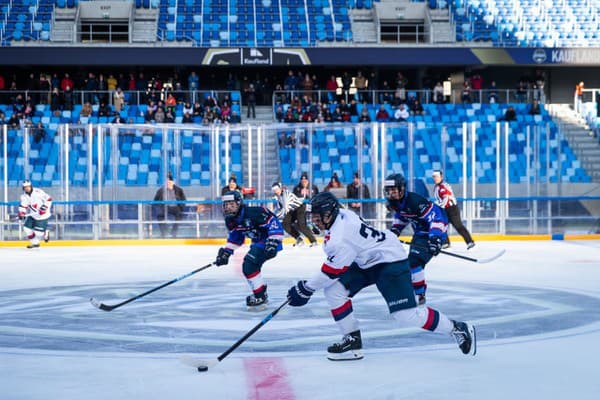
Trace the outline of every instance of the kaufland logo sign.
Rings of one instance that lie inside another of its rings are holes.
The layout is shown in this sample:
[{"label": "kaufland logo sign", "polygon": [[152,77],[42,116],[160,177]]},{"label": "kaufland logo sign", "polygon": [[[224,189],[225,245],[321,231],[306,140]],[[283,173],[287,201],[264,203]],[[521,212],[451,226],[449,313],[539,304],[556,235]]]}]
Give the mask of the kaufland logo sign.
[{"label": "kaufland logo sign", "polygon": [[267,48],[242,48],[242,64],[247,65],[271,65],[271,49]]}]

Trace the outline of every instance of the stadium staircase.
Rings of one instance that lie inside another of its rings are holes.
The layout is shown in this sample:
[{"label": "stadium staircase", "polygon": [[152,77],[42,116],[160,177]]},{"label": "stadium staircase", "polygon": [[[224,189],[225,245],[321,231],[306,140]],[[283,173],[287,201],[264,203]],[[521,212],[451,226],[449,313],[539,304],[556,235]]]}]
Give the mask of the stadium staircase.
[{"label": "stadium staircase", "polygon": [[131,34],[132,34],[132,42],[137,43],[150,43],[156,41],[157,25],[159,10],[155,8],[136,8],[134,11],[133,22]]},{"label": "stadium staircase", "polygon": [[558,125],[562,133],[580,162],[594,182],[600,182],[600,144],[598,139],[594,138],[593,133],[585,121],[580,115],[575,112],[569,104],[554,104],[549,107],[549,111],[553,117],[553,119]]},{"label": "stadium staircase", "polygon": [[51,42],[70,43],[74,42],[74,27],[76,23],[77,8],[55,8],[51,28]]},{"label": "stadium staircase", "polygon": [[[245,175],[244,182],[249,182],[252,187],[260,187],[259,183],[261,179],[264,179],[262,186],[270,189],[272,183],[279,181],[281,174],[279,160],[276,156],[278,153],[278,136],[271,131],[267,131],[263,136],[265,141],[263,144],[265,152],[260,152],[265,158],[262,164],[262,172],[257,168],[259,161],[257,156],[259,152],[256,135],[253,135],[251,154],[253,168],[250,176],[247,167],[244,170]],[[242,160],[242,165],[249,166],[248,157],[249,143],[247,134],[243,133],[241,138]],[[266,193],[256,193],[257,197],[271,197],[271,192]]]},{"label": "stadium staircase", "polygon": [[352,34],[354,43],[378,43],[374,11],[373,9],[354,9],[349,11],[349,15],[351,23]]}]

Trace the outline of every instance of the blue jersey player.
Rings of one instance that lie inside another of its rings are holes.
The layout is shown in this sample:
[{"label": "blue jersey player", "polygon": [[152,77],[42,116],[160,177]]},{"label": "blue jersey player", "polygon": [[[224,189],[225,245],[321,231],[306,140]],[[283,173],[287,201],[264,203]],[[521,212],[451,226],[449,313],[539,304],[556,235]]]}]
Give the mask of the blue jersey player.
[{"label": "blue jersey player", "polygon": [[464,354],[476,354],[475,328],[466,322],[454,321],[438,310],[428,307],[418,307],[411,282],[411,275],[406,251],[395,235],[389,230],[378,230],[368,224],[353,212],[342,208],[334,195],[329,192],[321,192],[311,199],[311,220],[325,235],[323,247],[326,257],[320,271],[308,280],[301,280],[287,292],[290,306],[304,306],[316,290],[323,289],[334,320],[344,335],[342,341],[328,347],[328,358],[333,361],[362,359],[362,341],[358,321],[353,312],[352,297],[367,286],[375,285],[385,300],[391,316],[404,327],[418,327],[429,331],[453,336]]},{"label": "blue jersey player", "polygon": [[278,251],[282,249],[283,228],[276,216],[264,207],[251,207],[244,204],[239,191],[229,191],[222,196],[222,204],[225,221],[229,233],[226,245],[219,249],[215,262],[217,266],[226,265],[233,252],[243,244],[246,237],[251,239],[250,248],[243,261],[243,273],[253,293],[246,298],[246,304],[249,310],[261,310],[265,308],[268,301],[267,288],[261,273],[261,269],[264,262],[275,257]]},{"label": "blue jersey player", "polygon": [[430,261],[432,257],[438,255],[442,247],[443,243],[447,242],[447,231],[448,221],[446,215],[440,207],[416,193],[406,191],[406,180],[402,174],[398,173],[387,177],[384,183],[385,196],[388,202],[388,208],[394,212],[393,226],[389,229],[398,236],[409,223],[413,231],[409,254],[409,263],[412,275],[413,286],[420,305],[426,302],[425,293],[427,288],[424,271],[425,265]]}]

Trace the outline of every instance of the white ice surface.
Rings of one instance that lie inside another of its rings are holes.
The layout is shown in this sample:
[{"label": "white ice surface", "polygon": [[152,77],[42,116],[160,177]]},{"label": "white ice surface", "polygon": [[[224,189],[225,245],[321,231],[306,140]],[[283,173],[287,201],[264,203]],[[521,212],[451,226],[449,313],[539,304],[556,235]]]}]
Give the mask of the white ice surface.
[{"label": "white ice surface", "polygon": [[[214,246],[163,246],[155,247],[104,247],[42,248],[31,252],[23,248],[0,248],[0,344],[0,400],[190,399],[342,399],[461,399],[600,399],[599,361],[600,357],[600,319],[597,312],[558,296],[527,299],[520,316],[506,315],[504,322],[514,318],[514,334],[496,339],[484,331],[494,324],[483,317],[474,318],[482,337],[475,357],[463,356],[452,342],[387,348],[366,347],[363,361],[337,363],[326,360],[323,350],[287,351],[284,344],[270,349],[269,335],[277,334],[277,341],[302,347],[303,328],[310,326],[328,328],[326,303],[315,300],[305,307],[313,307],[316,317],[293,319],[298,310],[287,307],[253,336],[261,340],[244,344],[214,368],[201,374],[180,362],[181,351],[128,351],[127,343],[144,346],[147,335],[132,333],[133,339],[123,338],[123,346],[86,351],[79,341],[85,332],[75,332],[71,337],[66,327],[37,327],[34,320],[26,327],[7,324],[5,318],[22,312],[23,321],[31,307],[72,300],[60,317],[76,319],[87,328],[89,337],[114,334],[110,331],[96,332],[96,319],[101,312],[117,326],[136,314],[136,324],[158,329],[167,325],[193,332],[191,336],[154,339],[166,345],[181,343],[213,346],[208,353],[200,352],[200,356],[214,358],[236,341],[218,336],[203,337],[203,329],[223,328],[240,338],[266,314],[237,313],[229,320],[201,314],[197,320],[183,319],[138,321],[140,315],[157,300],[152,294],[108,314],[93,308],[86,299],[50,291],[79,285],[104,286],[151,288],[210,262],[218,249]],[[505,247],[508,253],[491,264],[478,264],[440,255],[426,269],[431,294],[427,303],[436,306],[435,286],[471,287],[482,284],[514,286],[584,296],[596,305],[600,299],[600,241],[527,241],[519,242],[481,242],[468,254],[460,243],[448,250],[484,258]],[[198,301],[218,301],[222,293],[244,300],[247,290],[239,271],[240,253],[228,267],[212,267],[160,291],[164,295],[180,298],[192,297]],[[285,249],[276,259],[265,264],[263,271],[266,281],[280,279],[290,284],[309,276],[320,267],[323,255],[320,249]],[[501,313],[502,302],[493,303],[504,294],[473,292],[472,310],[462,310],[464,320],[485,305]],[[519,330],[528,315],[541,311],[532,307],[543,304],[548,308],[548,328],[532,333]],[[256,358],[275,359],[279,366],[270,377],[268,371],[260,371],[263,377],[257,384],[244,362]],[[285,299],[284,286],[270,288],[271,310]],[[334,337],[330,330],[322,337],[309,339],[324,350]],[[560,329],[561,323],[590,314],[589,321]],[[124,289],[123,297],[100,299],[112,304],[137,293]],[[31,338],[43,338],[45,345],[37,349]],[[367,322],[362,335],[376,335]],[[372,298],[356,296],[355,307]],[[193,282],[194,294],[181,289]],[[216,284],[203,291],[202,285],[209,282]],[[19,308],[22,301],[28,301],[28,307]],[[20,301],[10,299],[18,292]]]}]

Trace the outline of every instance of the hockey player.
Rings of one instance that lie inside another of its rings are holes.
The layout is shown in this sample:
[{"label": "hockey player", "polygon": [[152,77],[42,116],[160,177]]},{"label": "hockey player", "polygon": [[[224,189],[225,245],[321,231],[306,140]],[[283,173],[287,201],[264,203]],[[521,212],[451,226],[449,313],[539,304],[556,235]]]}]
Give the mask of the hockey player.
[{"label": "hockey player", "polygon": [[226,245],[219,249],[215,262],[217,266],[226,265],[234,251],[244,243],[246,237],[251,239],[250,249],[243,261],[243,273],[253,293],[246,298],[246,304],[249,310],[259,311],[266,308],[268,302],[267,287],[261,273],[261,269],[264,262],[275,257],[278,251],[282,249],[283,230],[280,222],[275,215],[263,207],[252,207],[244,205],[240,191],[231,191],[222,196],[222,205],[226,223],[229,233]]},{"label": "hockey player", "polygon": [[[434,190],[434,195],[437,205],[445,211],[449,221],[462,237],[467,245],[467,249],[471,249],[475,244],[469,232],[462,222],[460,214],[460,209],[458,208],[456,198],[450,185],[444,181],[444,176],[442,170],[433,170],[432,177],[435,183]],[[447,245],[449,248],[450,243],[448,239]]]},{"label": "hockey player", "polygon": [[29,180],[25,180],[22,184],[23,193],[21,196],[18,215],[19,219],[24,220],[24,230],[30,243],[27,247],[28,249],[40,247],[40,238],[43,238],[47,243],[48,239],[48,232],[47,230],[48,220],[51,216],[51,212],[52,198],[45,192],[42,189],[34,188]]},{"label": "hockey player", "polygon": [[300,280],[288,290],[289,305],[296,307],[305,305],[316,290],[323,288],[325,297],[331,309],[331,313],[336,323],[344,335],[342,341],[328,347],[328,359],[333,360],[356,360],[362,358],[362,341],[358,322],[353,312],[352,297],[365,287],[375,284],[386,302],[390,313],[403,327],[418,327],[433,332],[452,335],[464,354],[476,354],[475,328],[468,323],[450,320],[440,311],[427,307],[417,307],[411,280],[411,276],[406,251],[393,233],[387,230],[380,231],[369,225],[352,212],[341,208],[340,204],[331,192],[323,192],[314,196],[311,201],[312,222],[320,229],[325,231],[325,239],[323,247],[327,257],[318,274],[307,280]]},{"label": "hockey player", "polygon": [[424,268],[433,256],[437,256],[441,250],[442,246],[447,240],[447,219],[445,214],[439,207],[417,193],[411,192],[406,192],[406,182],[403,174],[397,173],[387,177],[384,183],[385,196],[388,201],[387,207],[394,212],[393,226],[389,229],[395,234],[399,236],[404,228],[410,223],[413,231],[409,254],[409,263],[412,275],[413,286],[420,305],[425,304],[426,300],[425,294],[426,286]]},{"label": "hockey player", "polygon": [[282,220],[283,227],[286,232],[296,240],[294,246],[296,246],[304,243],[300,233],[296,227],[294,219],[293,220],[294,214],[291,212],[303,205],[303,200],[299,198],[291,192],[283,187],[281,183],[276,182],[272,185],[272,189],[274,196],[275,204],[273,210],[274,213],[281,222]]}]

